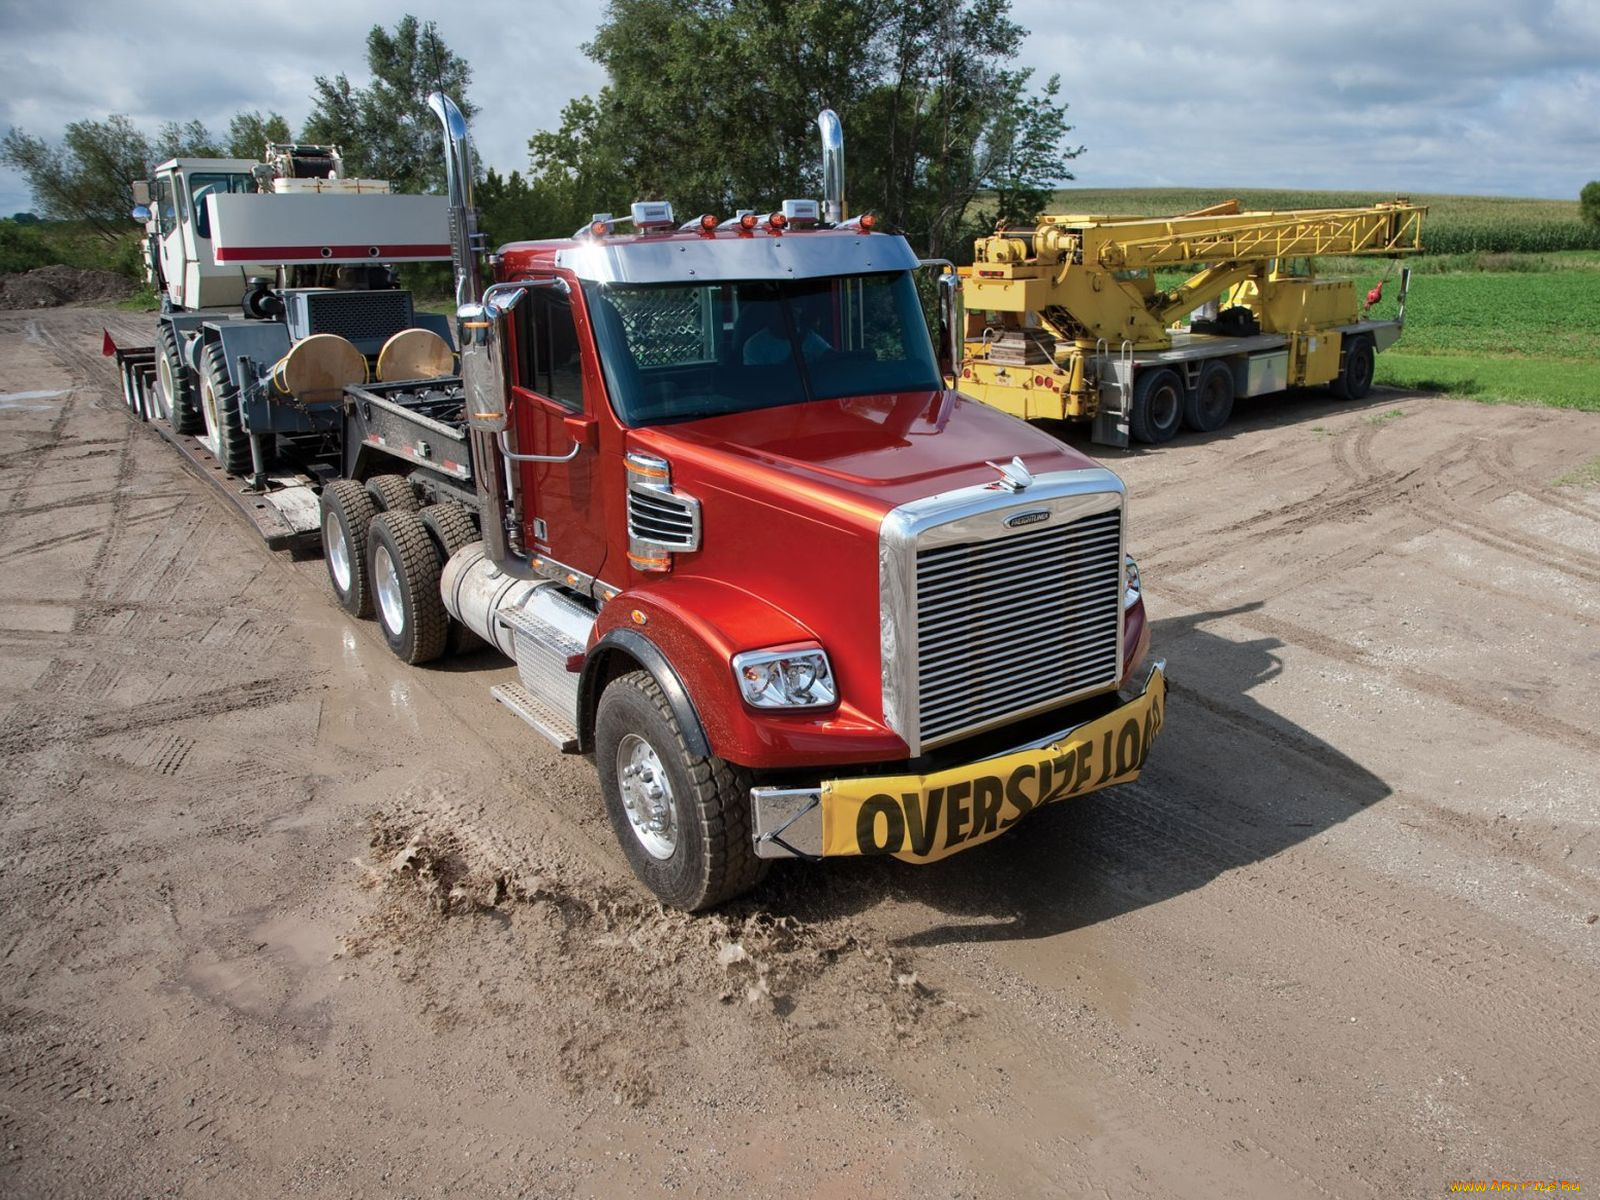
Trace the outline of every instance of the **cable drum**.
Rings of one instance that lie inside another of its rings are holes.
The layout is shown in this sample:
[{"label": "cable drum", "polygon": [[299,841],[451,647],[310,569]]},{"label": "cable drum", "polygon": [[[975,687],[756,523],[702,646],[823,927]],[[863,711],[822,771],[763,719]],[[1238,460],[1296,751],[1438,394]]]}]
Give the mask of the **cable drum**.
[{"label": "cable drum", "polygon": [[318,393],[339,393],[348,385],[366,383],[369,375],[366,357],[349,341],[336,334],[323,333],[312,335],[295,344],[271,369],[272,386],[279,395],[300,398],[313,397]]}]

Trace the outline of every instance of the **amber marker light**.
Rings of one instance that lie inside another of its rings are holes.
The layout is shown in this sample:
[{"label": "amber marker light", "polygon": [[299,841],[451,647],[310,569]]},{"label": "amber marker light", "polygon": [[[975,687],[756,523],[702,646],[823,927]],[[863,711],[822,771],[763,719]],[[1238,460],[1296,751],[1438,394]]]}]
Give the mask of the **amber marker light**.
[{"label": "amber marker light", "polygon": [[786,229],[789,223],[787,216],[782,211],[773,213],[769,216],[767,224],[770,230],[776,233],[780,233]]},{"label": "amber marker light", "polygon": [[869,232],[875,227],[876,221],[875,215],[871,213],[865,213],[859,219],[859,226],[862,231]]},{"label": "amber marker light", "polygon": [[753,213],[747,213],[740,217],[739,223],[741,230],[747,232],[753,231],[756,227],[758,223],[758,217]]},{"label": "amber marker light", "polygon": [[600,221],[596,221],[591,224],[590,231],[591,235],[595,237],[604,237],[608,232],[608,227],[606,222]]},{"label": "amber marker light", "polygon": [[714,234],[719,224],[719,219],[715,214],[705,213],[699,219],[700,231],[704,234]]}]

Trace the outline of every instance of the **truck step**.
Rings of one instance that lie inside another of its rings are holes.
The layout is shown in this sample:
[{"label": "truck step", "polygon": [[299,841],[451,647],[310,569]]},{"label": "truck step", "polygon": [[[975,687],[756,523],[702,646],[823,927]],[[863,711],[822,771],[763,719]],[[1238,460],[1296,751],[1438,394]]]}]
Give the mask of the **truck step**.
[{"label": "truck step", "polygon": [[491,687],[491,695],[564,753],[576,753],[579,748],[577,729],[572,725],[572,719],[541,700],[518,683],[506,683]]}]

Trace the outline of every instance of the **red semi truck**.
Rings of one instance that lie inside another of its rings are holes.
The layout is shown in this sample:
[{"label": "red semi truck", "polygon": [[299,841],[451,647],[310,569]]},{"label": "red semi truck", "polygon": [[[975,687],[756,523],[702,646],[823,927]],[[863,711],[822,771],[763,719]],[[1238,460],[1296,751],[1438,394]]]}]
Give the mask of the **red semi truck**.
[{"label": "red semi truck", "polygon": [[[884,853],[926,862],[999,836],[1034,808],[1136,777],[1162,724],[1166,688],[1161,663],[1145,664],[1149,638],[1137,571],[1126,551],[1125,488],[1112,472],[1028,424],[960,396],[947,386],[914,283],[920,263],[904,239],[843,218],[842,141],[833,114],[823,113],[825,202],[787,200],[777,212],[677,222],[664,202],[635,204],[629,223],[601,215],[570,239],[507,244],[485,257],[471,200],[473,169],[465,121],[452,101],[432,97],[447,138],[460,376],[383,391],[350,385],[338,470],[320,480],[320,531],[333,590],[348,613],[376,616],[388,644],[406,661],[423,662],[476,637],[506,653],[519,671],[492,694],[563,751],[593,755],[610,820],[633,871],[666,904],[704,909],[752,887],[772,859]],[[944,324],[959,337],[956,278],[945,274]]]}]

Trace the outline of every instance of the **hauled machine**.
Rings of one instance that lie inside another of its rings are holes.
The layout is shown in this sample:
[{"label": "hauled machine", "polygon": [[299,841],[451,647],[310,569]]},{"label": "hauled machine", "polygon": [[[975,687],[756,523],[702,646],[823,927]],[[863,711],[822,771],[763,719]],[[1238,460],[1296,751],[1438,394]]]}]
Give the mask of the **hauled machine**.
[{"label": "hauled machine", "polygon": [[[1241,212],[1236,200],[1175,218],[1080,215],[1044,215],[1033,230],[1004,230],[976,241],[974,265],[963,269],[966,336],[959,390],[996,408],[1029,419],[1091,419],[1096,442],[1122,446],[1167,441],[1183,426],[1202,432],[1222,427],[1237,397],[1326,384],[1342,398],[1361,398],[1372,386],[1375,353],[1392,345],[1402,333],[1409,270],[1402,270],[1398,314],[1394,319],[1366,320],[1366,311],[1381,298],[1381,283],[1361,306],[1352,281],[1317,278],[1313,259],[1323,256],[1397,256],[1419,250],[1423,208],[1402,200],[1358,208]],[[1156,271],[1194,271],[1175,289],[1158,288]],[[1188,327],[1173,324],[1193,312]]]},{"label": "hauled machine", "polygon": [[[1125,488],[1115,475],[1045,433],[948,390],[915,286],[920,263],[903,237],[874,230],[871,216],[844,219],[842,133],[832,112],[823,113],[825,200],[786,200],[771,214],[698,215],[680,225],[665,201],[636,203],[626,219],[601,213],[569,239],[510,243],[486,254],[471,197],[474,171],[466,124],[456,105],[438,93],[429,99],[446,132],[460,375],[393,386],[460,394],[455,411],[425,418],[409,399],[391,404],[360,383],[344,386],[340,470],[320,480],[320,527],[331,587],[349,615],[374,616],[390,648],[417,664],[481,641],[515,662],[489,689],[495,698],[561,751],[593,756],[609,821],[634,872],[664,903],[696,910],[752,887],[773,859],[885,853],[925,863],[999,836],[1035,808],[1138,777],[1164,720],[1163,664],[1145,662],[1149,637],[1138,572],[1125,548]],[[955,275],[942,270],[944,318],[955,331]],[[384,403],[392,422],[380,437],[371,425]]]},{"label": "hauled machine", "polygon": [[108,333],[104,352],[117,358],[128,404],[152,420],[204,475],[217,470],[246,482],[228,494],[274,547],[315,538],[318,530],[317,492],[323,481],[346,469],[340,450],[348,422],[345,387],[371,385],[371,393],[430,411],[461,407],[459,382],[394,391],[393,380],[444,379],[455,371],[450,325],[443,315],[416,312],[409,292],[396,286],[393,264],[450,258],[447,206],[443,197],[392,194],[388,181],[345,177],[337,146],[269,143],[262,160],[177,158],[159,164],[151,179],[134,185],[134,218],[145,224],[145,271],[162,299],[153,347],[117,347]]}]

